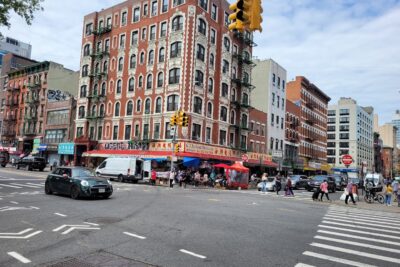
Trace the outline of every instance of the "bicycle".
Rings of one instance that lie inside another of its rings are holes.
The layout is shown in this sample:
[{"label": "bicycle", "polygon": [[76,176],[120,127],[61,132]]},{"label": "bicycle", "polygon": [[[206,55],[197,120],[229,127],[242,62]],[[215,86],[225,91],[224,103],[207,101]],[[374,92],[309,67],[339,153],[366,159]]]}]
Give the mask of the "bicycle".
[{"label": "bicycle", "polygon": [[370,190],[366,190],[366,195],[365,193],[364,199],[366,203],[373,203],[374,201],[378,201],[378,203],[383,204],[384,204],[385,200],[385,198],[382,194],[374,192],[375,191]]}]

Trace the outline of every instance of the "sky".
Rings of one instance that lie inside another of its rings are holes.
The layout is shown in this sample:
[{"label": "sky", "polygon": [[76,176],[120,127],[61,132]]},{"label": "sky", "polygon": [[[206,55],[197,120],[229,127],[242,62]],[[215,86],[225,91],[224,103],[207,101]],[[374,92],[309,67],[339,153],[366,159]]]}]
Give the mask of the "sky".
[{"label": "sky", "polygon": [[[306,77],[332,98],[330,103],[335,104],[340,97],[351,97],[363,106],[373,106],[380,119],[380,124],[391,121],[395,110],[400,108],[400,0],[263,0],[263,31],[254,33],[254,40],[257,44],[253,51],[253,56],[262,59],[272,58],[287,70],[289,82],[297,76]],[[83,15],[109,7],[121,2],[121,0],[92,0],[88,1],[74,0],[63,1],[55,0],[45,0],[43,6],[45,11],[36,13],[33,23],[29,26],[15,14],[11,14],[11,28],[0,28],[3,34],[32,44],[32,58],[38,60],[49,60],[62,64],[66,67],[75,70],[79,69]]]}]

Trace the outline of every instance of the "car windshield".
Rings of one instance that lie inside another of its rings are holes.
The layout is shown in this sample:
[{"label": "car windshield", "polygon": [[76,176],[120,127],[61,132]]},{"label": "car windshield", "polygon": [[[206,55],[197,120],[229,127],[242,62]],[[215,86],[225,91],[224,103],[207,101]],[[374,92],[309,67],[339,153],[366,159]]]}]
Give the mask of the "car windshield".
[{"label": "car windshield", "polygon": [[290,176],[291,180],[294,181],[298,181],[300,178],[300,176]]},{"label": "car windshield", "polygon": [[341,177],[340,176],[336,176],[334,177],[337,182],[341,181]]},{"label": "car windshield", "polygon": [[271,177],[267,178],[268,182],[273,182],[275,178],[274,177]]},{"label": "car windshield", "polygon": [[313,180],[315,181],[322,182],[328,178],[325,176],[314,176]]},{"label": "car windshield", "polygon": [[91,170],[86,169],[75,169],[71,170],[73,171],[73,177],[90,177],[95,175],[90,171]]}]

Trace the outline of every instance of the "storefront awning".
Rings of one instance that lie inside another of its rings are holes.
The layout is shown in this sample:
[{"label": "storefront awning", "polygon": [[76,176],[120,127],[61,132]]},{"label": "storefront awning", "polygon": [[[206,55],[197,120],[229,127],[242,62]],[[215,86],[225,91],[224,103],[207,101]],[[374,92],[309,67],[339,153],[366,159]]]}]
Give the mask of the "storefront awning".
[{"label": "storefront awning", "polygon": [[93,151],[88,151],[83,153],[82,156],[85,157],[100,157],[105,158],[112,157],[116,157],[120,156],[124,157],[137,157],[145,159],[147,158],[152,159],[167,159],[168,156],[171,156],[171,152],[163,151],[152,151],[132,150],[91,150]]},{"label": "storefront awning", "polygon": [[262,165],[264,165],[268,167],[277,168],[278,166],[278,164],[272,161],[264,161]]},{"label": "storefront awning", "polygon": [[199,158],[185,157],[183,159],[183,165],[186,167],[198,167],[200,164],[200,160]]}]

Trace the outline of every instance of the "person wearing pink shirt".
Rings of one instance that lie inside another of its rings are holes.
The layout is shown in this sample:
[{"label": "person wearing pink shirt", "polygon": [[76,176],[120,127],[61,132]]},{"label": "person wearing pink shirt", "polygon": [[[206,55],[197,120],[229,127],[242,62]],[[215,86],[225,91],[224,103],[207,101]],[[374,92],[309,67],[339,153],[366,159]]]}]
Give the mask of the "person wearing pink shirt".
[{"label": "person wearing pink shirt", "polygon": [[328,184],[326,180],[324,180],[323,184],[322,182],[320,186],[321,194],[320,201],[322,201],[324,195],[326,195],[327,200],[330,201],[328,193]]}]

